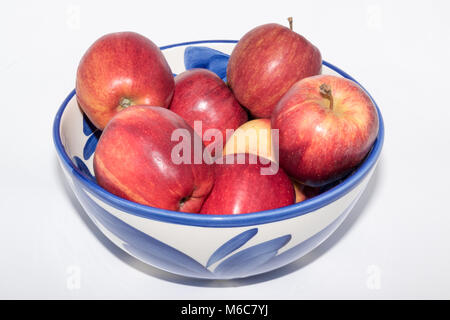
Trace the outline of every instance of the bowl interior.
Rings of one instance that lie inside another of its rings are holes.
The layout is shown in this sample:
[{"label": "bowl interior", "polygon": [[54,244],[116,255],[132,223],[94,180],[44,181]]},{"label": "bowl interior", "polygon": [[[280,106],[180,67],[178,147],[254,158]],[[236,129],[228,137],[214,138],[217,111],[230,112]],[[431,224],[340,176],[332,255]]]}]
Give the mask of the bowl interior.
[{"label": "bowl interior", "polygon": [[[362,164],[350,175],[337,185],[317,196],[302,202],[278,209],[239,215],[204,215],[178,212],[141,205],[115,196],[97,185],[93,173],[93,156],[97,142],[101,132],[94,127],[83,114],[77,104],[74,90],[67,97],[59,109],[54,121],[53,136],[58,155],[63,166],[73,179],[77,179],[86,189],[103,201],[119,209],[142,217],[187,225],[214,227],[230,226],[245,226],[271,222],[305,214],[316,210],[328,204],[341,197],[357,186],[376,164],[383,144],[384,134],[383,119],[377,106],[380,124],[378,136],[371,151]],[[174,74],[180,73],[186,70],[185,63],[185,48],[200,47],[207,47],[228,55],[231,53],[237,41],[225,40],[208,40],[183,43],[165,46],[161,48]],[[353,78],[343,71],[324,60],[322,73],[345,77],[356,82]]]}]

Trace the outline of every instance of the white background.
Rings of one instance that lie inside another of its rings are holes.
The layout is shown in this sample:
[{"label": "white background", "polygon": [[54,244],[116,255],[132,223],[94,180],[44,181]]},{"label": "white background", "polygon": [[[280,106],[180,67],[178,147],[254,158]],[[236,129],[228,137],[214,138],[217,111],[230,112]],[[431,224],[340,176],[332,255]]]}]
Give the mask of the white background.
[{"label": "white background", "polygon": [[[249,1],[95,1],[75,1],[27,1],[1,2],[0,36],[0,144],[0,298],[45,298],[246,299],[349,299],[450,298],[450,165],[450,82],[449,78],[450,36],[450,3],[446,1]],[[248,279],[231,281],[198,281],[171,275],[147,266],[114,247],[90,222],[65,183],[58,165],[51,135],[53,117],[66,95],[74,88],[76,69],[81,56],[91,43],[105,33],[128,30],[142,33],[160,46],[184,41],[208,39],[238,39],[251,28],[264,23],[275,22],[287,25],[287,16],[294,16],[294,28],[319,48],[324,59],[340,67],[358,80],[374,97],[382,111],[386,127],[386,139],[379,166],[365,194],[342,226],[321,246],[305,257],[277,271]]]}]

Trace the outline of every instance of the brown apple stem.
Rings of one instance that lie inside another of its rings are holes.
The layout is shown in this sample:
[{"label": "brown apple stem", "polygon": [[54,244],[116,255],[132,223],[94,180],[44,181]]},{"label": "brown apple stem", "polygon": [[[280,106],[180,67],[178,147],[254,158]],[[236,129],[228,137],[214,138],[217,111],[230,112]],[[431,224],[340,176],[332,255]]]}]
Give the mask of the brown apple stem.
[{"label": "brown apple stem", "polygon": [[288,17],[287,19],[289,23],[290,30],[293,31],[293,18],[292,17]]},{"label": "brown apple stem", "polygon": [[333,98],[331,89],[329,85],[324,83],[320,85],[320,93],[322,96],[330,101],[330,106],[329,106],[332,111],[333,109]]}]

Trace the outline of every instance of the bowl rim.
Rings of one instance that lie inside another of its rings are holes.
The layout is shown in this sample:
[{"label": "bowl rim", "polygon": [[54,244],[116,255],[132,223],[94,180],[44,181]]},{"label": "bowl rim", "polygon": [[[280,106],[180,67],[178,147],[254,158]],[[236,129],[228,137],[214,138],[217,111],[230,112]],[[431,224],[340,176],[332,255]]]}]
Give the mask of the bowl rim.
[{"label": "bowl rim", "polygon": [[[301,216],[315,211],[333,202],[348,193],[360,183],[376,164],[381,152],[384,140],[384,122],[380,111],[375,101],[367,90],[352,77],[344,71],[328,62],[322,60],[322,64],[344,77],[357,83],[370,97],[376,108],[379,120],[379,128],[378,135],[371,150],[366,158],[354,172],[342,182],[321,194],[305,201],[280,208],[269,210],[237,215],[206,215],[195,213],[186,213],[152,207],[136,203],[119,197],[107,191],[85,176],[75,165],[66,152],[62,142],[60,134],[61,118],[68,104],[76,93],[74,88],[67,96],[59,108],[54,119],[53,128],[53,139],[60,161],[71,174],[91,193],[97,198],[115,208],[130,214],[149,219],[165,222],[191,226],[208,227],[240,227],[264,224]],[[181,46],[212,43],[237,43],[237,40],[198,40],[167,45],[159,48],[163,50]]]}]

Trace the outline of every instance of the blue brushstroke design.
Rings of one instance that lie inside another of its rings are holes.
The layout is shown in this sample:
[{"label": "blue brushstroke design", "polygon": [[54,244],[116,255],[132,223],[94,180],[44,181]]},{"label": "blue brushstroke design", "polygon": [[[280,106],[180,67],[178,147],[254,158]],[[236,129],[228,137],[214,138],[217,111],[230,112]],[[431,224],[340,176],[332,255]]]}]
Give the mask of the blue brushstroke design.
[{"label": "blue brushstroke design", "polygon": [[97,144],[102,132],[100,130],[96,130],[87,140],[83,149],[83,156],[84,160],[88,160],[93,154],[95,151]]},{"label": "blue brushstroke design", "polygon": [[239,234],[226,242],[221,246],[212,254],[207,263],[205,267],[208,267],[244,245],[246,243],[257,234],[258,230],[257,228],[253,228],[245,231]]},{"label": "blue brushstroke design", "polygon": [[83,132],[85,136],[89,136],[90,135],[95,131],[97,130],[97,129],[83,112]]},{"label": "blue brushstroke design", "polygon": [[304,241],[300,243],[278,255],[263,265],[261,265],[255,270],[252,271],[255,273],[263,273],[277,268],[284,265],[297,259],[297,257],[302,257],[306,254],[311,251],[318,246],[334,232],[338,228],[348,215],[351,211],[359,199],[360,195],[358,195],[349,206],[345,209],[343,213],[338,216],[335,220],[323,229]]},{"label": "blue brushstroke design", "polygon": [[87,114],[83,113],[83,132],[85,136],[89,136],[89,137],[84,146],[83,151],[83,159],[88,160],[93,154],[97,145],[98,139],[100,138],[102,131],[96,128],[89,119],[86,115]]},{"label": "blue brushstroke design", "polygon": [[264,264],[276,256],[278,250],[291,240],[291,235],[285,235],[280,237],[261,243],[245,249],[231,256],[219,264],[214,271],[215,274],[224,277],[231,277],[237,274],[242,277],[252,273],[258,267]]},{"label": "blue brushstroke design", "polygon": [[186,71],[195,68],[202,68],[207,69],[215,73],[222,79],[226,82],[226,70],[229,58],[229,55],[219,51],[207,47],[197,46],[190,46],[185,49],[184,56],[184,60]]},{"label": "blue brushstroke design", "polygon": [[92,175],[89,169],[83,161],[83,160],[76,156],[74,156],[73,159],[76,166],[81,172],[84,175],[89,179],[96,183],[95,177]]},{"label": "blue brushstroke design", "polygon": [[226,76],[227,66],[229,58],[228,54],[227,56],[216,56],[212,57],[207,68],[211,71],[215,73],[222,79],[226,82]]},{"label": "blue brushstroke design", "polygon": [[89,197],[83,189],[80,183],[74,178],[74,190],[87,212],[94,221],[105,228],[122,241],[124,248],[136,257],[145,262],[165,270],[190,276],[210,277],[212,273],[199,263],[193,259],[176,249],[134,228],[113,215],[101,207]]}]

